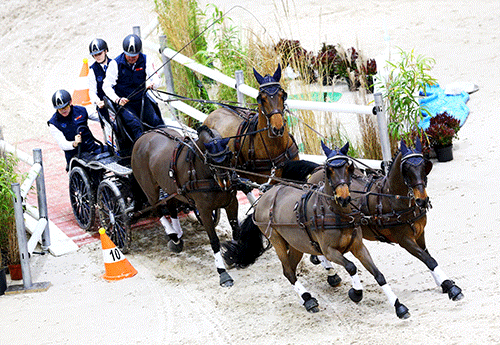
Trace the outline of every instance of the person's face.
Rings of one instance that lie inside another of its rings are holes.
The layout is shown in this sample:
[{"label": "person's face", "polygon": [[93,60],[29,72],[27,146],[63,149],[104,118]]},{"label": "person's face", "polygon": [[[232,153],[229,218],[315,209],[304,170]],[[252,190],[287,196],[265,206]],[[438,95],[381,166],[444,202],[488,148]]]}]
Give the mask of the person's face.
[{"label": "person's face", "polygon": [[134,57],[125,54],[126,60],[129,64],[133,64],[136,63],[139,57],[139,55],[133,56]]},{"label": "person's face", "polygon": [[104,61],[105,63],[106,55],[107,51],[105,50],[97,54],[91,56],[96,60],[97,63],[102,64]]},{"label": "person's face", "polygon": [[58,112],[61,116],[66,117],[68,116],[71,110],[71,103],[69,104],[65,107],[63,108],[57,109]]}]

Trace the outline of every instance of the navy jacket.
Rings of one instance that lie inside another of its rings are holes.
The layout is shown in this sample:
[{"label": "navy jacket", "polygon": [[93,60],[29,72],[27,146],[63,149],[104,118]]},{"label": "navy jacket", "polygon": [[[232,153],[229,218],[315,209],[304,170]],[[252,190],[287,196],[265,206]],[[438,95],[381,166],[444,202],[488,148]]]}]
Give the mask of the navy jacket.
[{"label": "navy jacket", "polygon": [[[142,93],[137,91],[139,88],[144,87],[143,83],[145,82],[147,77],[146,70],[146,55],[139,53],[139,58],[135,64],[131,65],[126,61],[125,54],[121,53],[115,60],[117,62],[118,70],[118,76],[114,90],[119,97],[127,97],[130,101],[135,102],[142,100]],[[136,93],[135,96],[131,94]]]},{"label": "navy jacket", "polygon": [[[67,117],[63,117],[56,111],[48,122],[48,123],[53,125],[62,132],[68,141],[74,141],[75,136],[80,132],[82,136],[81,148],[81,152],[93,152],[101,148],[95,143],[88,128],[88,114],[86,109],[81,106],[73,106],[72,104],[70,113]],[[71,158],[77,154],[79,148],[67,151],[64,151],[67,163],[69,164]]]}]

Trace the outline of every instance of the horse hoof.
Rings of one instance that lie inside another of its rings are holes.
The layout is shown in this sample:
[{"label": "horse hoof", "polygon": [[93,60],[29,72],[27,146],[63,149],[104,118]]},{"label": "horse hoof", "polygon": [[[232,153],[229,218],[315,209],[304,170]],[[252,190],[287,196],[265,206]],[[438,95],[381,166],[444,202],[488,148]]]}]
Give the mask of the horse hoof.
[{"label": "horse hoof", "polygon": [[363,290],[357,290],[353,288],[351,288],[348,293],[349,296],[351,300],[357,303],[361,301],[363,297]]},{"label": "horse hoof", "polygon": [[327,277],[327,280],[330,286],[332,287],[336,287],[340,285],[342,281],[342,279],[337,275],[339,274],[335,274]]},{"label": "horse hoof", "polygon": [[397,299],[395,303],[395,308],[398,318],[403,319],[407,319],[411,316],[410,315],[408,308],[404,305],[399,302],[399,299]]},{"label": "horse hoof", "polygon": [[172,240],[169,240],[168,244],[167,242],[167,248],[171,251],[175,253],[179,253],[182,252],[183,248],[183,241],[184,240],[180,239],[179,240],[177,243]]},{"label": "horse hoof", "polygon": [[458,301],[464,298],[464,294],[463,296],[462,291],[458,286],[455,285],[454,281],[449,280],[445,280],[441,285],[443,292],[444,293],[448,293],[449,299],[453,300],[454,301]]},{"label": "horse hoof", "polygon": [[310,258],[311,264],[312,262],[315,266],[316,265],[320,264],[320,260],[319,260],[317,255],[311,255]]},{"label": "horse hoof", "polygon": [[220,274],[220,286],[225,287],[230,287],[234,285],[234,281],[230,275],[225,271],[221,273]]},{"label": "horse hoof", "polygon": [[319,312],[319,308],[318,307],[319,305],[317,299],[313,297],[310,297],[309,299],[304,302],[304,306],[308,312],[313,313],[315,313]]}]

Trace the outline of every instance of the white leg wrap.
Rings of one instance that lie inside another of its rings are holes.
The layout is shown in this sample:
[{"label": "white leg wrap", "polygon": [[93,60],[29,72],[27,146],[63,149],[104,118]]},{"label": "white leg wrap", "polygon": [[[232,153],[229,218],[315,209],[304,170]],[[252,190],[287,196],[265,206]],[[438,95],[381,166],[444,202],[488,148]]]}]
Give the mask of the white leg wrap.
[{"label": "white leg wrap", "polygon": [[214,253],[215,264],[216,268],[225,269],[225,264],[220,251],[216,253]]},{"label": "white leg wrap", "polygon": [[180,222],[178,218],[171,218],[172,224],[173,227],[178,236],[178,238],[181,238],[183,234],[183,231],[181,227]]},{"label": "white leg wrap", "polygon": [[318,258],[320,261],[322,265],[325,269],[328,269],[333,268],[333,267],[330,261],[326,259],[327,258],[322,255],[318,256]]},{"label": "white leg wrap", "polygon": [[293,285],[294,289],[301,299],[302,301],[302,293],[303,295],[307,291],[303,285],[298,281],[295,281],[297,282]]},{"label": "white leg wrap", "polygon": [[164,216],[163,215],[160,219],[160,221],[165,230],[165,231],[167,234],[167,235],[176,233],[175,229],[172,226],[169,220]]},{"label": "white leg wrap", "polygon": [[382,286],[382,288],[388,299],[390,304],[393,306],[394,306],[397,299],[397,297],[393,292],[390,286],[386,282],[386,284]]},{"label": "white leg wrap", "polygon": [[437,285],[440,286],[443,282],[444,281],[448,279],[447,275],[445,274],[439,266],[436,266],[433,272],[432,270],[431,273]]},{"label": "white leg wrap", "polygon": [[361,285],[360,279],[358,274],[357,273],[352,276],[351,275],[352,283],[352,287],[356,290],[363,290],[362,283]]}]

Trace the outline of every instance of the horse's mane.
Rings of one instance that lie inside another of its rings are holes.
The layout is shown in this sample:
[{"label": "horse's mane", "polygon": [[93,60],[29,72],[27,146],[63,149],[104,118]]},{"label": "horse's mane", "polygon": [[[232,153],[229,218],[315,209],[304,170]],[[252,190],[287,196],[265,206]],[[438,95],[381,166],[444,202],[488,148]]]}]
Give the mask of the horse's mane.
[{"label": "horse's mane", "polygon": [[389,162],[389,164],[387,168],[387,175],[389,174],[395,162],[398,155],[401,154],[401,150],[399,148],[395,153],[392,158]]}]

